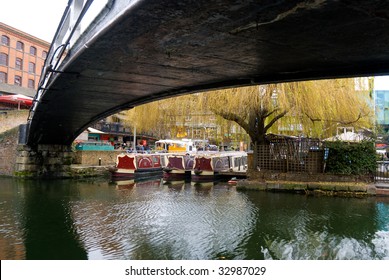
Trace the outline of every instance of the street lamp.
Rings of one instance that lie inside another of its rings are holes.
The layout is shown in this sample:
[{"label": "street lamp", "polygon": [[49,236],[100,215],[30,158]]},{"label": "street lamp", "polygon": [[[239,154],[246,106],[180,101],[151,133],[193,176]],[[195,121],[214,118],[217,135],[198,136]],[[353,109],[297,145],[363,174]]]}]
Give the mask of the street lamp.
[{"label": "street lamp", "polygon": [[203,144],[203,151],[205,151],[205,148],[206,144],[205,146],[206,141],[205,143],[206,129],[206,128],[204,125],[203,129],[204,127],[204,131]]}]

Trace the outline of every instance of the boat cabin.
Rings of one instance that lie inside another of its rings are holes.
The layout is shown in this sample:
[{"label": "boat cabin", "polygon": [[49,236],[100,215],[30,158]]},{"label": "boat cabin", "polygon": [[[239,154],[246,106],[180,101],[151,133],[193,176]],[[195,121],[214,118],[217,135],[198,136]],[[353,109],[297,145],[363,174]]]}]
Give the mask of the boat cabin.
[{"label": "boat cabin", "polygon": [[197,150],[192,140],[188,139],[176,140],[170,139],[166,139],[164,140],[160,140],[155,142],[155,148],[157,152],[177,153],[182,152],[193,152],[197,151]]}]

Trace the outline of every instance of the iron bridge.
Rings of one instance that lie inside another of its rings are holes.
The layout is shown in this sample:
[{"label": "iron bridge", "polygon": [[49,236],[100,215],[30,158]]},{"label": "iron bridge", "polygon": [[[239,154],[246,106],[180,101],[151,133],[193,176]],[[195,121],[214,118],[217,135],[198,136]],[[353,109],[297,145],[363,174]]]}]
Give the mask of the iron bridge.
[{"label": "iron bridge", "polygon": [[33,146],[39,144],[54,144],[69,145],[87,127],[98,120],[123,110],[148,102],[168,97],[220,88],[277,82],[327,78],[389,74],[389,1],[369,0],[211,0],[109,0],[103,1],[81,0],[70,0],[62,18],[50,49],[27,125],[27,144]]}]

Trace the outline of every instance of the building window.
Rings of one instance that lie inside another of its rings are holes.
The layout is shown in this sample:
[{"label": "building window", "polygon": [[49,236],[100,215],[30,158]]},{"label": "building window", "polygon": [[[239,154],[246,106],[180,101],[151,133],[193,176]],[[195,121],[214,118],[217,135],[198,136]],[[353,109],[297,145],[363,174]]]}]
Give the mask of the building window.
[{"label": "building window", "polygon": [[2,35],[1,40],[1,44],[8,46],[10,45],[10,41],[9,37],[8,37],[4,35]]},{"label": "building window", "polygon": [[35,73],[35,63],[31,62],[29,62],[29,73]]},{"label": "building window", "polygon": [[17,41],[16,45],[16,49],[22,51],[24,51],[24,43],[19,41]]},{"label": "building window", "polygon": [[0,53],[0,65],[3,65],[8,66],[8,55],[4,53]]},{"label": "building window", "polygon": [[37,51],[36,47],[32,46],[30,48],[30,54],[36,56]]},{"label": "building window", "polygon": [[47,55],[47,52],[46,51],[42,51],[42,58],[46,59]]},{"label": "building window", "polygon": [[28,88],[35,88],[35,81],[31,79],[29,79],[28,82]]},{"label": "building window", "polygon": [[22,77],[20,76],[15,75],[14,84],[20,86],[22,86]]},{"label": "building window", "polygon": [[7,73],[3,72],[0,72],[0,83],[7,83]]},{"label": "building window", "polygon": [[15,69],[19,70],[23,70],[23,60],[20,58],[16,58],[15,63]]}]

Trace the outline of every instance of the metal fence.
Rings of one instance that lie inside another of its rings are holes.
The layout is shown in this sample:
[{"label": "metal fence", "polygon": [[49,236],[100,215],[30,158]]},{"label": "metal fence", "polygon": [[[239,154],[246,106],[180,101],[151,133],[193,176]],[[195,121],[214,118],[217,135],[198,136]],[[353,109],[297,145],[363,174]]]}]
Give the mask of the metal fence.
[{"label": "metal fence", "polygon": [[295,172],[318,173],[323,173],[324,169],[324,149],[321,142],[317,139],[290,137],[272,135],[268,137],[270,144],[266,145],[256,145],[256,163],[259,170],[271,170],[283,172]]},{"label": "metal fence", "polygon": [[377,167],[376,171],[375,178],[374,177],[376,183],[389,183],[389,161],[377,161]]}]

